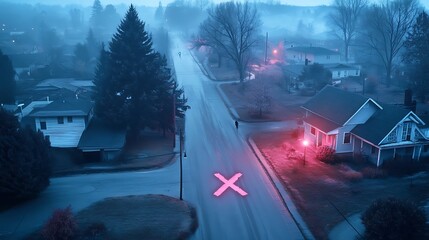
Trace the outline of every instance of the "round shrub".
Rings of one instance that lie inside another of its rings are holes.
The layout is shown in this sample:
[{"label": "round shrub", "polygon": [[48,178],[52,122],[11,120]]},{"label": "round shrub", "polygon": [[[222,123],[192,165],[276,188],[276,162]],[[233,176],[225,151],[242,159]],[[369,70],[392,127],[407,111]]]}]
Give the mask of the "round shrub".
[{"label": "round shrub", "polygon": [[331,148],[327,146],[320,146],[322,147],[318,147],[316,152],[315,159],[322,162],[330,164],[333,164],[337,162],[337,159],[335,155],[335,151]]},{"label": "round shrub", "polygon": [[66,240],[73,239],[76,233],[77,229],[77,224],[75,220],[70,206],[66,207],[68,208],[63,209],[59,209],[55,210],[53,214],[42,229],[42,235],[44,239],[49,240]]},{"label": "round shrub", "polygon": [[361,217],[362,222],[366,229],[364,234],[365,239],[372,240],[402,240],[425,239],[426,221],[426,214],[419,208],[414,203],[393,198],[384,199],[373,202]]}]

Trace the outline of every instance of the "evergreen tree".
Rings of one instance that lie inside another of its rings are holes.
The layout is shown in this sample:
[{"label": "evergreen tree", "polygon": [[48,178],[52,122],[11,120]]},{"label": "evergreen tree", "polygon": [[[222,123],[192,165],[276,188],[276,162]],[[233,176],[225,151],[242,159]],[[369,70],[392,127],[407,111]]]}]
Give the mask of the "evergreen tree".
[{"label": "evergreen tree", "polygon": [[164,9],[161,2],[159,2],[159,5],[156,10],[155,13],[154,17],[155,19],[156,20],[160,22],[163,22],[164,16]]},{"label": "evergreen tree", "polygon": [[102,6],[100,1],[99,0],[95,0],[92,7],[92,12],[90,20],[90,22],[94,29],[95,28],[99,28],[102,23],[103,19],[103,6]]},{"label": "evergreen tree", "polygon": [[418,97],[423,101],[429,90],[429,17],[426,12],[422,12],[417,18],[415,23],[412,28],[408,34],[404,44],[406,50],[403,56],[404,61],[408,64],[408,68],[410,78],[411,76],[411,81],[416,92]]},{"label": "evergreen tree", "polygon": [[50,169],[51,156],[49,152],[49,141],[45,140],[41,132],[34,132],[31,128],[20,129],[16,117],[0,108],[0,121],[2,125],[0,128],[0,202],[8,202],[30,198],[35,196],[49,185]]},{"label": "evergreen tree", "polygon": [[1,50],[0,51],[0,103],[11,104],[15,103],[15,95],[16,85],[14,75],[15,77],[15,72],[11,61],[8,56],[3,54]]},{"label": "evergreen tree", "polygon": [[[171,104],[174,91],[174,81],[171,76],[170,70],[167,66],[166,58],[153,50],[151,36],[146,32],[144,23],[139,19],[135,8],[132,4],[121,22],[109,45],[109,51],[102,51],[100,55],[100,60],[96,72],[95,80],[96,90],[94,97],[96,104],[96,115],[112,124],[125,127],[133,134],[138,134],[139,130],[145,127],[155,128],[161,126],[166,129],[168,124],[162,123],[160,119],[168,110],[168,104],[170,104],[170,109],[173,109]],[[183,105],[186,111],[186,100]],[[172,112],[168,118],[172,119]],[[175,97],[180,99],[180,95]]]}]

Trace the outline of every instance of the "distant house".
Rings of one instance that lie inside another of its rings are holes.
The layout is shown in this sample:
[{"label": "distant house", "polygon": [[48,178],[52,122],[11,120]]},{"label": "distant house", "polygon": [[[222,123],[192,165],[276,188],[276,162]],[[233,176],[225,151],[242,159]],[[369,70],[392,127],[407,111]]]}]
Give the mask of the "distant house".
[{"label": "distant house", "polygon": [[35,126],[36,130],[41,130],[45,137],[49,139],[52,147],[69,148],[77,147],[82,134],[88,125],[90,120],[92,117],[92,111],[93,105],[91,101],[79,99],[70,99],[72,100],[58,101],[54,101],[41,108],[34,109],[29,115],[30,117],[34,118]]},{"label": "distant house", "polygon": [[340,62],[340,53],[335,51],[320,47],[291,47],[293,48],[288,48],[285,52],[286,61],[290,63],[299,64],[305,64],[305,60],[307,59],[309,64],[319,63],[320,64],[332,64]]},{"label": "distant house", "polygon": [[98,160],[112,160],[119,155],[121,151],[125,144],[126,134],[126,129],[116,128],[110,126],[101,120],[99,119],[93,118],[88,126],[83,133],[78,145],[78,149],[80,149],[83,153],[85,158],[93,161]]},{"label": "distant house", "polygon": [[328,146],[335,150],[336,153],[346,153],[361,154],[368,157],[369,160],[378,166],[382,165],[384,161],[397,158],[406,158],[418,160],[422,157],[429,156],[429,140],[428,136],[422,128],[425,124],[416,114],[411,111],[398,106],[378,103],[372,99],[364,96],[348,92],[331,86],[327,86],[301,107],[305,109],[304,128],[304,138],[312,143],[315,147],[324,146]]},{"label": "distant house", "polygon": [[349,77],[356,77],[360,76],[360,72],[361,72],[360,66],[354,65],[336,64],[333,64],[329,65],[325,65],[324,67],[329,70],[332,74],[332,79],[335,80],[341,79]]}]

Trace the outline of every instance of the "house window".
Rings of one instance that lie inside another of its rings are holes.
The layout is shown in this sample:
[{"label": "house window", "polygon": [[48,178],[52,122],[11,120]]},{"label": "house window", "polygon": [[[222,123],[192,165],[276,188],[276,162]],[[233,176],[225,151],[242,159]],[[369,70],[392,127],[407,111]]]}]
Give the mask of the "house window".
[{"label": "house window", "polygon": [[340,78],[341,73],[339,70],[337,73],[338,78],[339,76]]},{"label": "house window", "polygon": [[343,143],[345,144],[349,144],[351,141],[351,134],[349,133],[344,133],[344,138]]},{"label": "house window", "polygon": [[403,122],[402,137],[402,141],[410,141],[411,139],[411,132],[412,126],[410,122],[405,122],[404,124]]},{"label": "house window", "polygon": [[316,135],[316,129],[313,127],[310,128],[310,132],[312,135]]},{"label": "house window", "polygon": [[42,130],[46,130],[47,128],[46,122],[43,121],[43,123],[41,120],[40,125],[40,129]]},{"label": "house window", "polygon": [[58,124],[64,124],[64,117],[57,117],[57,120]]},{"label": "house window", "polygon": [[73,122],[73,117],[72,116],[68,116],[67,119],[68,124],[69,123]]},{"label": "house window", "polygon": [[359,74],[359,70],[356,70],[356,76],[360,75]]},{"label": "house window", "polygon": [[371,154],[375,154],[377,149],[376,147],[372,146],[371,149]]},{"label": "house window", "polygon": [[326,59],[330,59],[330,58],[329,54],[327,57],[326,55]]},{"label": "house window", "polygon": [[396,142],[397,140],[397,130],[395,129],[388,135],[388,139],[387,139],[389,143],[392,142]]}]

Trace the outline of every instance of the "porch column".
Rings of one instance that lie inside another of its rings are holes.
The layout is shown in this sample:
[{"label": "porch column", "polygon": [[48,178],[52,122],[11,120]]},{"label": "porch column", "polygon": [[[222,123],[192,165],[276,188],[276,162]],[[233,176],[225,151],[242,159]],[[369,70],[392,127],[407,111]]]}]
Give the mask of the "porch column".
[{"label": "porch column", "polygon": [[377,163],[377,167],[381,166],[380,165],[380,162],[381,150],[379,147],[378,149]]}]

